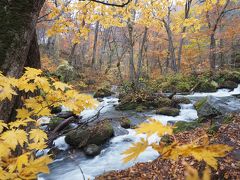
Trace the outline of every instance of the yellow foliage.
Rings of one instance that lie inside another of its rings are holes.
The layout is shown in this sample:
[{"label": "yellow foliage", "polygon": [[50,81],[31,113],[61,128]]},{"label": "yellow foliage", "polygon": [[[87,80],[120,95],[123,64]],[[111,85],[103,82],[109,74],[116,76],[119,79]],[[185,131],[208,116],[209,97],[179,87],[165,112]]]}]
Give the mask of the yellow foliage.
[{"label": "yellow foliage", "polygon": [[164,136],[162,135],[167,134],[171,135],[173,132],[173,131],[172,127],[167,125],[165,126],[160,122],[156,120],[152,119],[149,119],[149,122],[140,124],[140,125],[136,130],[136,131],[138,134],[143,133],[147,134],[148,137],[156,133],[159,135],[157,136]]},{"label": "yellow foliage", "polygon": [[67,84],[43,77],[41,70],[30,68],[26,68],[24,74],[18,79],[3,76],[0,71],[0,101],[7,99],[11,100],[12,96],[15,95],[17,90],[25,92],[32,92],[39,91],[39,95],[25,99],[22,97],[24,103],[22,109],[17,109],[16,119],[14,119],[8,124],[4,123],[4,120],[0,120],[0,179],[36,179],[37,174],[42,172],[47,174],[49,171],[47,165],[52,162],[49,156],[45,155],[41,157],[36,157],[36,151],[41,150],[47,147],[46,143],[47,135],[43,130],[39,129],[36,119],[42,116],[47,116],[51,115],[50,107],[55,107],[63,105],[67,107],[77,114],[79,114],[83,109],[94,107],[96,103],[91,96],[80,94]]},{"label": "yellow foliage", "polygon": [[198,171],[194,168],[187,164],[186,165],[186,170],[185,172],[186,180],[211,180],[211,171],[209,167],[207,166],[206,166],[204,171],[203,172],[203,176],[204,177],[200,178]]},{"label": "yellow foliage", "polygon": [[[190,143],[186,144],[181,144],[175,140],[172,144],[168,145],[167,146],[164,142],[148,144],[148,140],[143,139],[139,142],[135,143],[127,150],[122,153],[127,156],[122,161],[127,162],[138,157],[140,153],[141,153],[149,146],[161,154],[161,157],[164,158],[176,160],[180,157],[192,157],[199,161],[205,161],[207,165],[211,166],[212,168],[217,169],[217,158],[226,156],[227,152],[231,151],[233,149],[230,146],[221,144],[209,144],[209,140],[207,134]],[[173,126],[164,126],[159,122],[151,118],[148,123],[142,123],[136,130],[137,133],[143,133],[147,134],[147,138],[153,134],[157,133],[159,137],[163,136],[166,133],[171,135],[173,131]],[[192,174],[191,178],[198,180],[198,176],[194,170],[190,173]],[[208,175],[210,170],[206,168],[206,172],[203,174],[206,180],[210,177]]]},{"label": "yellow foliage", "polygon": [[123,154],[127,156],[123,159],[123,162],[126,163],[132,160],[135,160],[141,153],[145,151],[145,150],[148,146],[148,141],[144,140],[146,139],[141,138],[141,141],[133,144],[132,145],[131,147],[122,153]]}]

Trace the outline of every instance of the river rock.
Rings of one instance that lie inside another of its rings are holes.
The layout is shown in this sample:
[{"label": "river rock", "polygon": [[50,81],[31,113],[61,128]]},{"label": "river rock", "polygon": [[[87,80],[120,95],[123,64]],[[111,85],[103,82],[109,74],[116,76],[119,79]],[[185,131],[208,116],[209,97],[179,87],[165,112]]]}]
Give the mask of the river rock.
[{"label": "river rock", "polygon": [[207,97],[202,99],[196,102],[194,105],[197,111],[199,117],[206,117],[204,118],[211,117],[215,117],[219,115],[225,115],[230,113],[239,112],[240,112],[240,100],[234,97],[219,97],[209,96]]},{"label": "river rock", "polygon": [[57,117],[66,119],[72,116],[74,116],[74,113],[71,111],[63,111],[59,113],[58,112]]},{"label": "river rock", "polygon": [[176,108],[166,107],[162,107],[164,108],[158,108],[160,109],[156,110],[156,114],[159,114],[169,116],[178,116],[180,112],[180,110]]},{"label": "river rock", "polygon": [[55,116],[51,117],[51,118],[49,122],[48,127],[50,131],[54,130],[64,119],[65,118],[56,117],[58,116]]},{"label": "river rock", "polygon": [[120,126],[126,129],[127,129],[131,127],[131,120],[130,120],[126,117],[124,117],[120,119]]},{"label": "river rock", "polygon": [[66,143],[67,143],[71,146],[81,148],[87,146],[85,145],[93,144],[100,145],[107,141],[107,140],[113,136],[113,128],[111,124],[108,120],[104,120],[100,122],[90,126],[86,126],[78,128],[68,133],[65,138]]},{"label": "river rock", "polygon": [[91,144],[87,145],[84,149],[84,153],[88,156],[95,156],[100,154],[101,150],[101,148],[95,144]]},{"label": "river rock", "polygon": [[59,107],[52,107],[51,110],[51,114],[56,114],[61,112],[62,110],[61,106],[57,106]]},{"label": "river rock", "polygon": [[188,98],[184,97],[178,97],[174,96],[172,99],[175,103],[176,104],[190,104],[191,102]]},{"label": "river rock", "polygon": [[218,84],[214,81],[208,82],[207,80],[206,82],[204,81],[202,82],[200,82],[196,88],[193,90],[196,92],[213,92],[217,91]]},{"label": "river rock", "polygon": [[111,96],[113,93],[107,88],[101,88],[97,90],[94,95],[94,98],[101,98]]},{"label": "river rock", "polygon": [[219,88],[224,88],[228,89],[233,90],[233,89],[238,87],[238,84],[233,81],[232,81],[226,80],[228,81],[225,81],[219,85]]}]

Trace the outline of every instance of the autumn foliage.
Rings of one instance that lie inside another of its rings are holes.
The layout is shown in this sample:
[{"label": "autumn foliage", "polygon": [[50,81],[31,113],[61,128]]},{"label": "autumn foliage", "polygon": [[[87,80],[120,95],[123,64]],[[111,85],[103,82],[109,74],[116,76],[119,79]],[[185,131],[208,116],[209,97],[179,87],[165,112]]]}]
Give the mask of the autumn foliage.
[{"label": "autumn foliage", "polygon": [[73,90],[71,86],[53,79],[44,77],[41,70],[30,68],[26,68],[25,73],[18,79],[3,76],[5,75],[0,74],[0,101],[6,101],[11,100],[13,96],[17,96],[21,92],[30,93],[28,92],[39,94],[25,99],[22,96],[22,100],[24,104],[22,108],[16,110],[17,112],[16,119],[12,119],[12,122],[6,124],[3,119],[0,122],[0,175],[1,179],[36,179],[37,174],[42,172],[47,174],[49,171],[47,165],[53,161],[51,159],[48,154],[37,158],[36,153],[46,148],[47,147],[46,140],[48,139],[47,135],[43,130],[39,129],[39,121],[36,120],[43,116],[51,116],[51,107],[65,106],[77,114],[86,108],[90,108],[95,106],[95,102],[90,96],[78,93],[77,91]]},{"label": "autumn foliage", "polygon": [[[222,144],[209,144],[209,140],[207,134],[192,141],[191,143],[185,144],[180,143],[174,140],[171,144],[167,144],[163,142],[155,143],[150,144],[147,140],[151,135],[156,134],[160,137],[166,134],[173,135],[173,127],[169,125],[164,126],[158,121],[153,119],[149,119],[149,122],[144,123],[139,126],[136,130],[137,134],[142,133],[147,134],[147,139],[146,139],[142,138],[140,142],[134,143],[130,148],[122,153],[126,156],[123,160],[125,163],[135,159],[143,152],[149,147],[151,147],[158,152],[161,156],[163,158],[171,159],[176,161],[179,157],[192,157],[199,161],[203,161],[209,166],[216,170],[218,166],[217,160],[216,158],[222,157],[226,156],[227,152],[231,151],[232,147]],[[197,179],[199,175],[191,167],[187,165],[187,172],[191,174]],[[210,171],[207,167],[205,171]]]}]

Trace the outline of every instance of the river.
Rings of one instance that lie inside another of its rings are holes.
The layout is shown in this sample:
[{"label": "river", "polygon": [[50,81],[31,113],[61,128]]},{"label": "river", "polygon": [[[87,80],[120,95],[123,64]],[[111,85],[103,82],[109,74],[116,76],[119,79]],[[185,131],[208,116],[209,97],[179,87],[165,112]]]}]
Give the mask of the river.
[{"label": "river", "polygon": [[[50,174],[40,174],[38,180],[55,180],[59,179],[64,180],[71,180],[94,179],[94,177],[109,171],[116,170],[120,170],[125,169],[132,166],[138,162],[148,162],[154,160],[160,155],[150,147],[143,153],[134,161],[125,164],[121,162],[123,158],[122,152],[130,147],[133,142],[137,142],[141,138],[146,136],[143,134],[139,134],[137,135],[133,129],[127,129],[128,134],[126,134],[114,137],[105,145],[105,147],[98,156],[92,158],[86,157],[82,152],[72,153],[75,155],[65,155],[60,158],[55,160],[52,164],[49,165],[50,170]],[[157,115],[152,112],[141,113],[133,112],[126,112],[116,111],[114,107],[118,102],[118,98],[114,97],[104,98],[96,110],[86,110],[81,113],[84,119],[88,118],[95,114],[97,110],[103,107],[101,111],[101,116],[109,118],[119,116],[126,115],[138,124],[139,123],[138,118],[142,121],[147,120],[146,117],[151,117],[165,124],[169,121],[192,121],[198,118],[196,110],[194,108],[193,104],[181,104],[181,108],[179,116],[173,117],[169,116]],[[207,96],[213,96],[221,98],[231,97],[228,103],[234,107],[236,105],[240,107],[240,100],[232,97],[232,95],[236,94],[240,94],[240,85],[232,91],[225,89],[220,89],[216,92],[212,93],[196,93],[189,95],[184,95],[187,97],[194,103],[198,99]],[[69,147],[64,141],[64,137],[61,137],[55,140],[55,145],[61,149],[67,151]],[[150,137],[150,142],[156,142],[160,140],[155,134]]]}]

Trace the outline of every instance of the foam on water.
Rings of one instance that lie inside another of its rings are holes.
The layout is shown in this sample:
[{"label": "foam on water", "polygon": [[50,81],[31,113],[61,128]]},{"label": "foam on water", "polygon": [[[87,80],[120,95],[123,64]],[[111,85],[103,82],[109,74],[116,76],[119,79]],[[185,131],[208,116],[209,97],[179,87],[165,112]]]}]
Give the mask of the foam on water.
[{"label": "foam on water", "polygon": [[228,89],[219,89],[215,92],[205,93],[196,93],[189,95],[186,96],[189,97],[201,97],[210,96],[221,97],[232,96],[230,95],[240,94],[240,83],[237,88],[236,88],[232,91],[231,91]]},{"label": "foam on water", "polygon": [[65,136],[62,136],[53,141],[54,146],[58,148],[60,150],[66,150],[70,147],[69,146],[65,141]]}]

